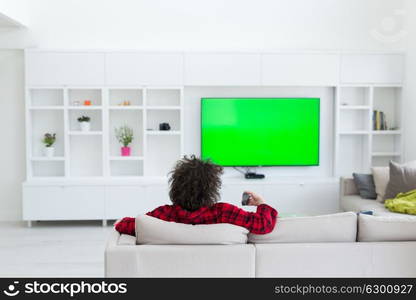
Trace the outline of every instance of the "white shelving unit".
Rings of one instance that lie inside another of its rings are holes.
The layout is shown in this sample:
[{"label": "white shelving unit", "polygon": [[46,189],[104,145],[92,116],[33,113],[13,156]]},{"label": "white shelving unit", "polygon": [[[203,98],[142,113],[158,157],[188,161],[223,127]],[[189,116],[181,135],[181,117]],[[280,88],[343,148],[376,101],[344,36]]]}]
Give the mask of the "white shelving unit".
[{"label": "white shelving unit", "polygon": [[[29,49],[25,51],[27,179],[22,185],[23,203],[23,219],[29,222],[36,220],[103,220],[114,219],[146,212],[160,205],[170,203],[166,173],[183,153],[184,129],[184,91],[189,94],[185,108],[192,114],[188,121],[197,123],[193,100],[208,91],[216,93],[216,89],[241,88],[240,96],[255,96],[251,89],[267,92],[269,88],[286,87],[293,88],[291,96],[302,95],[305,88],[331,88],[336,92],[335,119],[335,131],[324,131],[325,139],[334,141],[334,145],[321,144],[326,165],[333,165],[333,178],[289,179],[282,181],[276,178],[250,184],[284,213],[329,213],[338,211],[338,175],[351,176],[351,172],[367,171],[373,165],[386,165],[389,159],[402,160],[401,89],[405,74],[404,53],[306,52],[229,52],[194,53],[190,52],[172,52],[168,53],[129,51]],[[114,127],[125,123],[133,128],[135,137],[130,157],[120,157],[120,146],[114,137]],[[225,178],[221,200],[237,204],[242,191],[247,188],[247,181],[239,178],[235,181]],[[370,127],[373,108],[389,112],[387,118],[398,130],[376,132]],[[42,135],[47,132],[57,132],[56,156],[50,160],[43,156]],[[82,134],[79,130],[76,118],[84,114],[92,117],[92,134]],[[199,142],[195,129],[187,130],[187,149],[197,152]],[[170,122],[171,132],[158,131],[161,122]],[[307,176],[306,169],[294,168],[299,176]],[[91,106],[82,105],[84,100],[91,100]],[[130,106],[118,106],[126,101]]]},{"label": "white shelving unit", "polygon": [[[402,161],[403,152],[401,124],[402,120],[402,97],[401,99],[402,87],[399,85],[355,85],[341,86],[336,87],[336,97],[335,114],[336,118],[335,129],[335,155],[334,172],[335,176],[351,176],[352,172],[370,172],[371,166],[388,166],[389,160]],[[389,130],[374,130],[373,125],[373,110],[379,110],[385,112]]]},{"label": "white shelving unit", "polygon": [[[180,158],[183,152],[183,87],[177,87],[113,87],[64,87],[60,88],[38,87],[28,87],[26,95],[27,137],[27,155],[28,179],[44,178],[49,179],[134,177],[153,176],[165,176],[176,160]],[[131,145],[132,151],[131,156],[125,157],[121,156],[120,150],[121,146],[116,139],[114,128],[124,125],[133,128],[134,138]],[[56,133],[55,156],[51,158],[43,157],[43,145],[41,141],[44,133]],[[80,131],[77,119],[83,115],[89,116],[91,120],[91,129],[88,133]],[[170,123],[171,131],[159,131],[159,123]],[[84,105],[85,100],[91,101],[90,105]],[[165,152],[169,148],[169,155]]]}]

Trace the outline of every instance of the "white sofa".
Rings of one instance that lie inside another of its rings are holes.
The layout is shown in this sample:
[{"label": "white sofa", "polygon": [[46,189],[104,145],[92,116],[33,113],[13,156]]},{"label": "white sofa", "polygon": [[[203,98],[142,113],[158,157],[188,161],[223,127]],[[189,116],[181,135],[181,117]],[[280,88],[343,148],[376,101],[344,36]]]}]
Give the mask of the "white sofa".
[{"label": "white sofa", "polygon": [[[393,223],[391,233],[382,226],[390,226],[390,217],[357,216],[354,212],[341,214],[313,217],[279,219],[274,231],[266,236],[248,235],[249,243],[226,245],[167,245],[137,244],[136,237],[121,235],[113,230],[105,250],[105,277],[111,277],[416,277],[416,261],[413,256],[416,251],[416,223],[407,219],[401,219],[404,223]],[[402,227],[407,235],[400,234]],[[361,242],[356,240],[367,240],[372,242]]]},{"label": "white sofa", "polygon": [[365,211],[372,211],[374,215],[379,216],[386,216],[407,217],[416,218],[416,216],[405,215],[398,213],[391,212],[385,208],[384,204],[373,199],[365,199],[361,198],[356,187],[353,179],[351,178],[342,177],[340,183],[340,206],[343,211],[352,211],[356,212]]}]

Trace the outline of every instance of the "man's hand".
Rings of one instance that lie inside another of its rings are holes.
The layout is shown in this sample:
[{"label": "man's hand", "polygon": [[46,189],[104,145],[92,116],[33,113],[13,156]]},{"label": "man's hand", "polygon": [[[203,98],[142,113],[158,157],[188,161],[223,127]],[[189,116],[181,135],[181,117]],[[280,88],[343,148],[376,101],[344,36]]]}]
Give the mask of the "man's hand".
[{"label": "man's hand", "polygon": [[265,203],[264,199],[259,195],[253,192],[249,191],[245,191],[245,193],[249,194],[248,206],[249,205],[254,206],[258,206]]}]

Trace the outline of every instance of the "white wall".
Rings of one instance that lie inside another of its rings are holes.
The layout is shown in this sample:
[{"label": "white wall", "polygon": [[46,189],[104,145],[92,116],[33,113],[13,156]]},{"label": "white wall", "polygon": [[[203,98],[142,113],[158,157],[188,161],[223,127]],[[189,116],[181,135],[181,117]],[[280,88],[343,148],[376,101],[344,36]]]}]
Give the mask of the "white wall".
[{"label": "white wall", "polygon": [[21,218],[21,184],[25,177],[25,162],[24,99],[23,70],[24,66],[23,61],[23,51],[19,50],[0,50],[0,120],[1,136],[0,159],[0,220],[16,220]]},{"label": "white wall", "polygon": [[416,124],[415,120],[416,112],[416,1],[412,0],[407,0],[406,15],[407,22],[406,26],[407,34],[406,38],[407,44],[406,73],[406,82],[403,95],[404,99],[404,132],[405,156],[406,160],[416,160]]},{"label": "white wall", "polygon": [[[382,34],[397,31],[403,18],[400,12],[406,0],[226,0],[61,0],[0,0],[0,12],[7,12],[28,26],[28,30],[0,30],[0,48],[19,48],[36,46],[40,48],[81,48],[180,50],[261,50],[298,49],[368,50],[397,50],[405,47],[404,39],[384,39]],[[17,51],[1,51],[0,56],[1,60],[0,79],[0,118],[3,142],[0,152],[0,220],[21,218],[21,183],[24,179],[24,150],[23,127],[24,123],[22,54]],[[407,147],[414,149],[415,145]]]},{"label": "white wall", "polygon": [[228,0],[83,0],[33,0],[29,1],[30,17],[29,28],[39,48],[111,48],[203,50],[234,49],[262,49],[266,50],[287,48],[296,49],[358,49],[362,50],[375,49],[402,49],[402,41],[386,43],[373,35],[373,30],[382,30],[384,17],[394,15],[395,10],[402,8],[404,0]]}]

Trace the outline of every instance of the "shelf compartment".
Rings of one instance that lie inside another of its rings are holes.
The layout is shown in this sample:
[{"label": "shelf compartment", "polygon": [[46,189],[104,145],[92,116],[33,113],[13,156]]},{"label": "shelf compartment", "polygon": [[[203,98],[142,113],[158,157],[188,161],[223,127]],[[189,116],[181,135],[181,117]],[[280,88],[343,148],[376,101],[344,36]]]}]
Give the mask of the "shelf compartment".
[{"label": "shelf compartment", "polygon": [[32,176],[36,178],[41,177],[64,177],[65,175],[65,168],[64,161],[59,161],[50,159],[46,160],[41,159],[43,160],[35,160],[31,162],[32,164]]},{"label": "shelf compartment", "polygon": [[121,104],[126,101],[129,101],[131,106],[143,106],[143,91],[140,89],[123,89],[119,88],[121,89],[110,89],[109,92],[109,105],[112,106],[116,106],[123,107]]},{"label": "shelf compartment", "polygon": [[377,131],[372,131],[371,133],[374,135],[400,135],[402,134],[401,130],[379,130]]},{"label": "shelf compartment", "polygon": [[110,175],[113,176],[117,177],[121,176],[126,177],[130,177],[143,176],[143,161],[139,160],[113,160],[111,161],[110,162]]},{"label": "shelf compartment", "polygon": [[130,144],[132,156],[143,156],[144,151],[143,146],[144,135],[143,132],[143,111],[139,110],[114,110],[110,111],[109,118],[109,138],[110,156],[116,157],[120,155],[122,145],[117,141],[115,134],[115,128],[126,125],[133,129],[133,134],[134,134],[132,143]]},{"label": "shelf compartment", "polygon": [[174,131],[170,130],[168,131],[152,130],[148,130],[147,129],[146,134],[151,135],[179,135],[182,133],[179,131]]},{"label": "shelf compartment", "polygon": [[58,110],[63,110],[64,108],[64,106],[32,106],[28,108],[30,109],[29,110]]},{"label": "shelf compartment", "polygon": [[102,140],[102,136],[96,135],[70,135],[70,177],[94,177],[103,175],[103,171],[102,167],[103,165]]},{"label": "shelf compartment", "polygon": [[[102,90],[100,89],[69,89],[68,92],[68,98],[69,102],[68,105],[72,107],[73,107],[83,106],[85,100],[90,100],[91,102],[91,106],[101,106],[102,104]],[[80,103],[77,105],[74,103],[76,102]]]},{"label": "shelf compartment", "polygon": [[346,135],[340,137],[339,143],[339,154],[337,157],[338,172],[340,176],[346,176],[351,177],[353,172],[365,173],[369,172],[370,168],[369,161],[369,157],[370,149],[369,151],[370,135]]},{"label": "shelf compartment", "polygon": [[166,110],[148,109],[147,112],[147,126],[146,130],[151,131],[159,131],[159,124],[164,123],[169,123],[170,127],[171,127],[171,131],[180,131],[181,129],[180,123],[181,121],[181,114],[180,110]]},{"label": "shelf compartment", "polygon": [[129,105],[131,106],[110,106],[109,109],[112,110],[143,110],[143,107],[141,106]]},{"label": "shelf compartment", "polygon": [[141,156],[111,156],[109,159],[112,161],[128,161],[141,160],[145,159]]},{"label": "shelf compartment", "polygon": [[369,133],[369,131],[343,131],[338,134],[342,135],[368,135]]},{"label": "shelf compartment", "polygon": [[387,124],[387,128],[391,129],[392,128],[401,128],[401,122],[401,89],[393,87],[374,87],[374,95],[373,106],[374,110],[381,111],[385,113]]},{"label": "shelf compartment", "polygon": [[65,159],[65,157],[59,157],[56,156],[52,157],[31,157],[30,160],[33,161],[64,161]]},{"label": "shelf compartment", "polygon": [[[374,135],[373,138],[373,144],[372,149],[373,153],[401,153],[401,136],[399,135]],[[384,156],[389,156],[387,155],[383,155]],[[378,155],[378,156],[382,156],[382,155]]]},{"label": "shelf compartment", "polygon": [[181,90],[179,89],[147,89],[147,93],[146,106],[175,106],[180,107],[181,105]]},{"label": "shelf compartment", "polygon": [[397,155],[386,156],[388,155],[385,155],[381,156],[372,156],[371,162],[372,160],[372,166],[377,167],[388,167],[391,160],[392,161],[398,162],[400,163],[402,162],[401,157],[400,155],[396,156]]},{"label": "shelf compartment", "polygon": [[182,108],[179,106],[147,106],[146,108],[149,110],[179,110]]},{"label": "shelf compartment", "polygon": [[64,105],[64,98],[63,89],[31,89],[29,90],[30,96],[30,101],[29,105],[34,108],[50,107],[59,106],[63,107]]},{"label": "shelf compartment", "polygon": [[370,110],[371,108],[370,106],[360,105],[344,105],[339,107],[341,108],[339,109],[344,110]]},{"label": "shelf compartment", "polygon": [[71,132],[80,131],[80,125],[77,119],[82,116],[88,116],[91,118],[90,123],[90,130],[93,131],[101,131],[102,129],[102,111],[98,109],[90,109],[86,110],[82,109],[78,110],[78,109],[74,110],[70,109],[72,110],[69,110],[69,129]]},{"label": "shelf compartment", "polygon": [[146,162],[146,176],[167,176],[175,164],[181,157],[181,141],[180,136],[176,135],[150,135],[147,137]]},{"label": "shelf compartment", "polygon": [[369,116],[369,110],[341,110],[340,113],[340,130],[341,132],[360,131],[368,131],[370,130],[369,125],[370,127]]},{"label": "shelf compartment", "polygon": [[84,105],[81,105],[77,106],[71,106],[68,108],[70,111],[81,110],[98,110],[102,109],[102,106],[98,106],[90,105],[92,106]]},{"label": "shelf compartment", "polygon": [[63,110],[35,110],[31,111],[29,116],[31,120],[31,140],[32,150],[31,157],[44,157],[44,149],[45,147],[42,141],[45,133],[56,133],[56,140],[54,145],[55,151],[55,156],[64,156],[64,140],[65,142],[64,133],[64,114]]},{"label": "shelf compartment", "polygon": [[370,102],[370,88],[368,87],[341,87],[340,92],[340,107],[344,107],[345,105],[344,104],[355,106],[369,106]]},{"label": "shelf compartment", "polygon": [[402,155],[398,152],[373,152],[372,155],[374,157],[399,157]]},{"label": "shelf compartment", "polygon": [[101,131],[90,131],[86,132],[78,131],[71,131],[67,134],[71,135],[86,136],[102,135],[104,133]]}]

